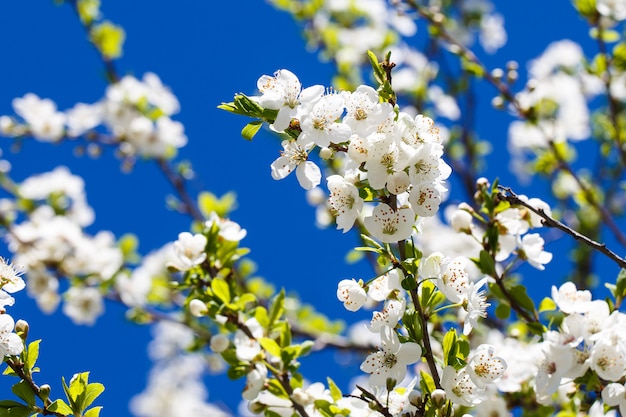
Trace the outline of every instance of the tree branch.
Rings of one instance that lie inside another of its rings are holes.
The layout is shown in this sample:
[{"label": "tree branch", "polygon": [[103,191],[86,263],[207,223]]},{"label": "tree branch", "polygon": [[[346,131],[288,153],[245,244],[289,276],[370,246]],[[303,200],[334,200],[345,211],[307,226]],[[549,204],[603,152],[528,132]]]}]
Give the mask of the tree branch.
[{"label": "tree branch", "polygon": [[606,244],[597,242],[581,234],[557,220],[549,216],[541,209],[534,208],[529,204],[521,199],[508,187],[498,186],[504,193],[501,194],[502,199],[507,201],[513,205],[520,205],[540,216],[543,220],[544,226],[556,228],[564,232],[572,237],[606,256],[617,264],[621,268],[626,268],[626,260],[620,257],[606,246]]}]

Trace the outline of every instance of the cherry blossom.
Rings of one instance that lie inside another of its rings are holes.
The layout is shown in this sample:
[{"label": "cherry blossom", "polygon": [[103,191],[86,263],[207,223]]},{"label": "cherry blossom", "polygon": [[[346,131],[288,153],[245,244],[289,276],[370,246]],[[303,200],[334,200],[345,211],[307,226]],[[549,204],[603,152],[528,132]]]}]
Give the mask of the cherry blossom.
[{"label": "cherry blossom", "polygon": [[343,177],[339,175],[332,175],[327,178],[328,188],[330,194],[328,200],[331,207],[332,213],[336,216],[337,228],[346,232],[351,229],[355,221],[362,210],[364,201],[360,196],[357,188]]},{"label": "cherry blossom", "polygon": [[472,355],[471,354],[467,361],[467,371],[472,381],[480,388],[492,383],[501,377],[504,373],[507,367],[506,363],[502,358],[495,356],[495,349],[493,345],[483,344],[476,348]]},{"label": "cherry blossom", "polygon": [[348,141],[352,134],[350,127],[343,123],[337,122],[344,110],[344,101],[342,96],[338,94],[327,94],[317,101],[302,119],[300,125],[302,132],[298,138],[298,143],[304,146],[312,144],[322,147],[327,147],[332,143],[336,144]]},{"label": "cherry blossom", "polygon": [[399,241],[407,238],[411,235],[415,216],[413,210],[409,208],[401,208],[397,210],[393,210],[389,205],[382,203],[374,208],[372,215],[365,218],[364,221],[365,226],[371,234],[382,242],[389,243]]},{"label": "cherry blossom", "polygon": [[0,314],[0,356],[20,355],[24,347],[23,343],[20,337],[13,332],[15,325],[13,318],[7,314]]},{"label": "cherry blossom", "polygon": [[470,407],[479,404],[484,398],[485,388],[479,388],[472,380],[467,370],[465,367],[457,371],[451,366],[446,366],[443,371],[441,378],[441,384],[448,397],[453,403]]},{"label": "cherry blossom", "polygon": [[201,234],[197,234],[193,235],[188,232],[183,232],[178,235],[178,239],[173,246],[175,255],[177,256],[176,261],[171,265],[182,271],[186,271],[203,262],[206,258],[205,247],[207,243],[207,237]]},{"label": "cherry blossom", "polygon": [[337,292],[337,298],[343,302],[345,308],[350,311],[357,311],[364,305],[367,300],[367,294],[360,284],[353,279],[350,280],[346,279],[339,282]]},{"label": "cherry blossom", "polygon": [[300,117],[298,113],[300,106],[306,107],[311,105],[323,96],[324,90],[323,86],[317,85],[307,88],[301,91],[301,84],[296,75],[287,69],[283,69],[275,72],[273,77],[266,75],[261,76],[257,82],[257,86],[262,95],[258,99],[260,105],[266,108],[278,111],[276,118],[272,126],[277,131],[283,131],[288,128],[292,119]]},{"label": "cherry blossom", "polygon": [[406,369],[407,365],[417,362],[421,357],[422,351],[420,346],[416,343],[412,342],[400,343],[397,335],[391,327],[383,326],[381,330],[381,336],[382,340],[381,349],[376,352],[369,354],[361,365],[361,370],[370,374],[370,384],[374,386],[384,387],[388,378],[393,379],[398,382],[402,381],[406,374]]},{"label": "cherry blossom", "polygon": [[308,160],[308,152],[311,145],[303,146],[293,141],[285,140],[281,143],[284,149],[281,153],[281,156],[271,164],[271,171],[272,177],[276,180],[283,179],[295,169],[297,178],[299,183],[304,189],[308,190],[313,188],[320,184],[321,178],[321,173],[319,167],[312,162]]}]

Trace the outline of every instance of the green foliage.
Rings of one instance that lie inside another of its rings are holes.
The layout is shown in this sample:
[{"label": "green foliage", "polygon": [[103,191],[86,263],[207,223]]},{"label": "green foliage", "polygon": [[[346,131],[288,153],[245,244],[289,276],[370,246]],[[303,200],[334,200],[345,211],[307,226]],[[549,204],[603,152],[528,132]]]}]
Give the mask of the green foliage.
[{"label": "green foliage", "polygon": [[[99,383],[88,383],[89,372],[84,372],[79,374],[75,374],[68,386],[64,378],[62,379],[63,386],[69,405],[69,407],[74,415],[82,415],[84,412],[104,390],[104,386]],[[68,405],[61,400],[57,400],[59,405],[57,406],[65,408]],[[93,412],[96,416],[99,412],[99,411]]]},{"label": "green foliage", "polygon": [[125,40],[125,32],[123,28],[108,21],[104,21],[93,26],[90,34],[90,38],[92,42],[104,57],[108,59],[116,59],[122,56],[122,52],[123,44]]},{"label": "green foliage", "polygon": [[237,205],[236,200],[236,194],[233,192],[229,192],[219,197],[207,191],[203,191],[198,194],[198,207],[202,214],[207,218],[214,212],[221,218],[228,218],[229,214],[236,209]]},{"label": "green foliage", "polygon": [[27,417],[33,414],[32,408],[18,402],[9,400],[0,401],[0,417]]}]

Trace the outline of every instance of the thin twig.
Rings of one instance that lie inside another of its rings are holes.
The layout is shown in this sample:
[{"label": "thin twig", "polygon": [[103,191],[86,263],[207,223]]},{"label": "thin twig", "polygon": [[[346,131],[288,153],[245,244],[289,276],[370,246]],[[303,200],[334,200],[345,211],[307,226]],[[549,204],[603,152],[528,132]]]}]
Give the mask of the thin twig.
[{"label": "thin twig", "polygon": [[544,225],[556,228],[564,232],[574,238],[574,239],[582,242],[593,249],[603,254],[616,263],[621,268],[626,268],[626,261],[611,250],[603,243],[599,243],[576,231],[559,221],[546,214],[542,209],[537,209],[521,199],[508,187],[499,186],[500,189],[505,192],[500,196],[513,205],[520,205],[540,216],[543,220]]}]

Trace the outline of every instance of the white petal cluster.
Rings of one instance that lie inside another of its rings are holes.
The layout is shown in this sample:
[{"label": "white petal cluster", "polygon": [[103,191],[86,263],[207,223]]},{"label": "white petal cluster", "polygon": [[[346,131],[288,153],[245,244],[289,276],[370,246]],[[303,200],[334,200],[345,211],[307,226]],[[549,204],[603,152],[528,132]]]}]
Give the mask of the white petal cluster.
[{"label": "white petal cluster", "polygon": [[622,330],[626,323],[626,315],[618,310],[611,313],[605,300],[592,300],[589,291],[579,290],[569,281],[559,288],[553,287],[551,296],[559,309],[565,316],[560,328],[545,335],[542,347],[543,356],[538,363],[538,371],[534,381],[539,401],[545,404],[550,404],[554,393],[565,381],[574,379],[583,375],[589,370],[593,371],[599,378],[608,384],[603,393],[603,398],[608,405],[618,406],[619,402],[614,394],[623,388],[621,384],[626,374],[626,338]]},{"label": "white petal cluster", "polygon": [[514,157],[512,165],[515,171],[522,175],[519,167],[523,164],[525,152],[537,148],[546,148],[550,142],[578,141],[587,139],[590,135],[588,101],[601,92],[603,88],[600,78],[589,75],[585,68],[583,51],[579,45],[569,40],[562,40],[549,45],[541,56],[530,62],[528,87],[522,92],[518,93],[517,99],[525,111],[533,107],[538,119],[533,123],[518,121],[511,123],[509,129],[509,147]]},{"label": "white petal cluster", "polygon": [[[82,179],[73,175],[64,167],[60,167],[51,172],[30,177],[21,183],[17,192],[21,198],[30,200],[34,208],[23,221],[15,224],[7,238],[9,249],[16,254],[15,261],[23,266],[29,277],[27,286],[29,294],[36,298],[38,304],[46,312],[53,312],[60,301],[58,277],[80,278],[83,286],[65,294],[68,305],[63,311],[79,323],[91,323],[102,312],[102,303],[96,286],[111,279],[121,270],[124,260],[122,251],[118,248],[113,234],[107,231],[101,231],[92,236],[85,233],[83,228],[91,224],[93,220],[93,212],[87,203]],[[55,266],[57,273],[48,270],[51,265]],[[86,311],[80,312],[75,309],[84,307]]]},{"label": "white petal cluster", "polygon": [[298,78],[287,70],[279,70],[272,76],[264,75],[256,82],[262,95],[252,98],[269,109],[279,110],[273,125],[278,131],[291,126],[298,134],[297,139],[283,140],[281,156],[270,165],[273,179],[283,179],[294,171],[301,186],[308,190],[320,185],[322,177],[320,169],[310,159],[312,150],[319,147],[325,158],[333,157],[333,152],[341,151],[341,163],[345,168],[344,174],[331,175],[326,179],[330,195],[328,202],[329,209],[336,218],[338,228],[346,232],[362,214],[365,204],[358,190],[366,183],[373,189],[390,192],[401,204],[394,208],[382,201],[374,207],[371,215],[364,218],[364,225],[373,236],[385,243],[395,242],[408,238],[411,234],[417,217],[430,217],[436,214],[446,191],[444,183],[451,173],[449,165],[443,161],[443,147],[439,132],[430,118],[420,115],[414,117],[400,111],[397,116],[391,104],[379,101],[378,93],[372,87],[360,86],[353,92],[336,93],[331,91],[325,94],[319,85],[302,90]]},{"label": "white petal cluster", "polygon": [[[170,117],[179,111],[179,101],[154,73],[146,73],[141,80],[129,75],[110,85],[107,89],[103,99],[95,103],[79,103],[65,112],[58,111],[55,103],[49,99],[40,99],[37,95],[29,93],[21,98],[13,99],[13,107],[20,120],[6,116],[0,117],[0,125],[4,134],[11,136],[29,135],[40,141],[57,142],[65,138],[75,138],[91,132],[100,133],[99,126],[106,127],[106,135],[102,136],[103,142],[117,144],[122,155],[130,157],[137,155],[150,158],[170,158],[174,156],[177,149],[186,145],[187,141],[183,125]],[[111,133],[113,138],[107,138]]]}]

